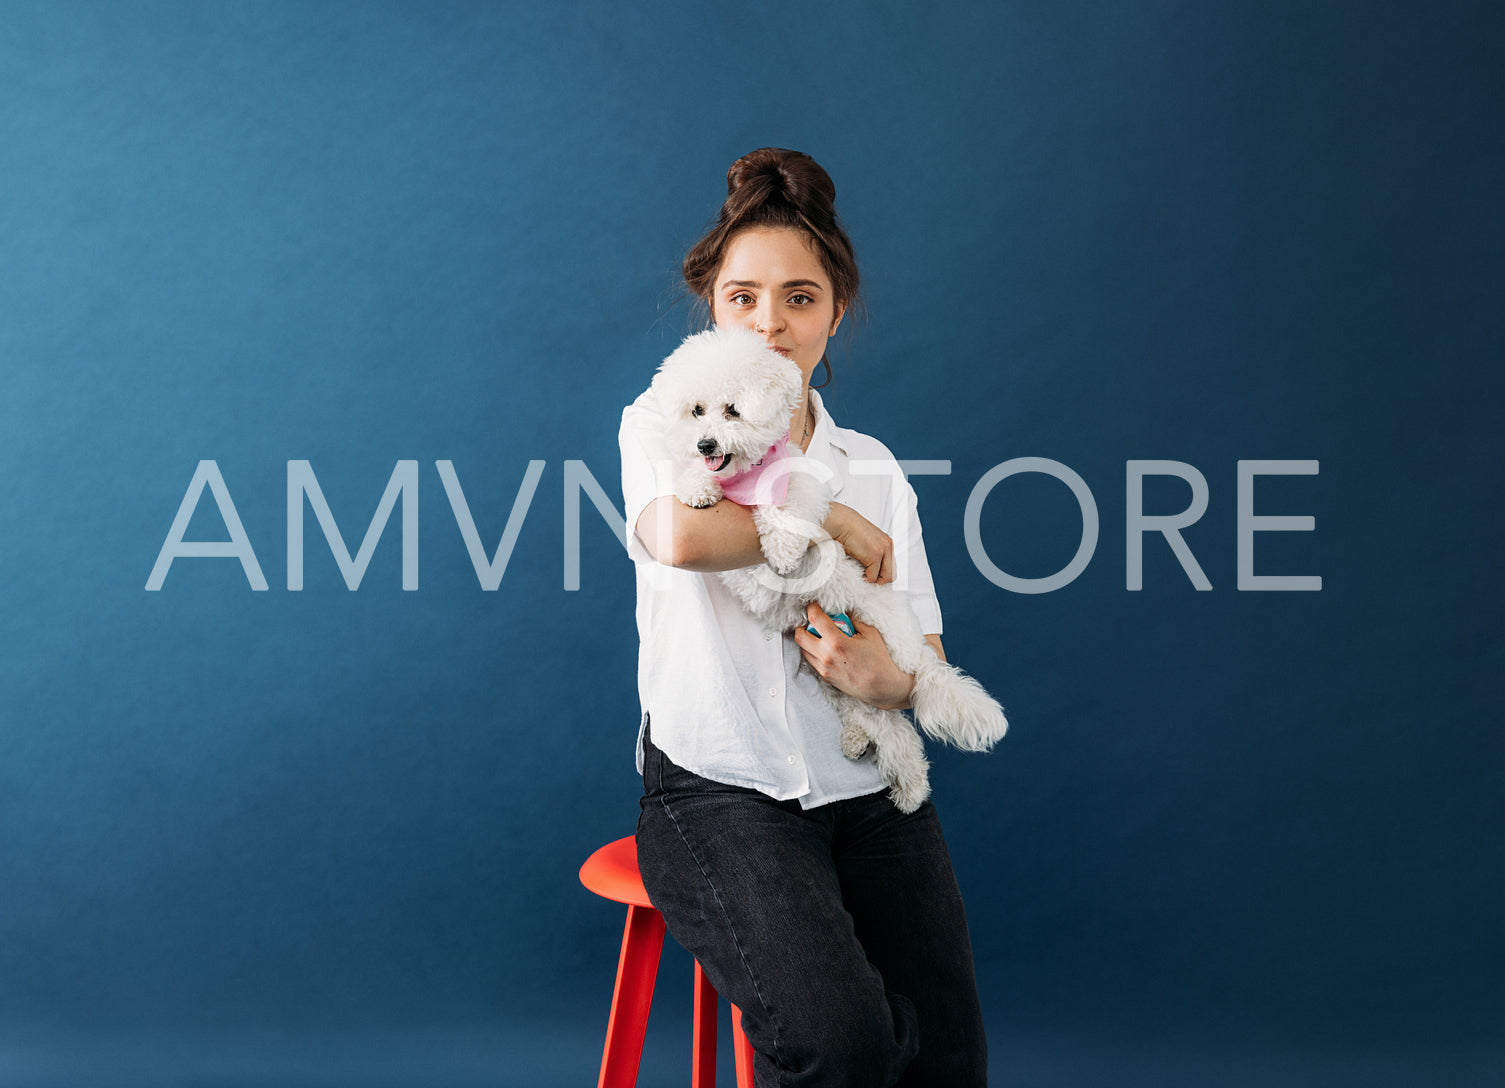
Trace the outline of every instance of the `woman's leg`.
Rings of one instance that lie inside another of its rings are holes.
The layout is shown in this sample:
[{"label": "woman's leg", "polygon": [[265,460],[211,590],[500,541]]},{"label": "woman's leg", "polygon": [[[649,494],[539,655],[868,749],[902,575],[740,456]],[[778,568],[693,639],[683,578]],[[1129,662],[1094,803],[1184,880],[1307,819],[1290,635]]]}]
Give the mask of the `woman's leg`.
[{"label": "woman's leg", "polygon": [[844,900],[853,916],[856,935],[889,989],[911,998],[918,1012],[920,1051],[897,1084],[965,1088],[987,1084],[987,1051],[968,930],[960,894],[934,806],[928,801],[907,817],[895,808],[885,792],[836,803],[835,858]]},{"label": "woman's leg", "polygon": [[645,739],[645,790],[637,837],[640,869],[651,899],[666,919],[670,932],[701,962],[714,986],[743,1011],[743,1027],[756,1052],[757,1085],[882,1087],[894,1084],[917,1050],[915,1010],[908,998],[890,993],[857,937],[832,859],[833,806],[805,811],[795,802],[778,802],[756,791],[708,781],[673,764]]}]

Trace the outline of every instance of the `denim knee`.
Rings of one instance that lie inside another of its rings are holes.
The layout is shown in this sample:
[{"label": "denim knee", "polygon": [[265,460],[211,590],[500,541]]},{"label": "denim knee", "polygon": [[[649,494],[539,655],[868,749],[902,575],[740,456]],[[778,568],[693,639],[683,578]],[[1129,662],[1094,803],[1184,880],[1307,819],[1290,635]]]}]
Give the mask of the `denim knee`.
[{"label": "denim knee", "polygon": [[867,1088],[892,1085],[918,1052],[917,1017],[913,1004],[903,995],[888,993],[871,997],[854,994],[805,1009],[800,1015],[781,1018],[777,1044],[768,1064],[778,1070],[767,1082],[780,1085],[818,1085],[822,1088]]}]

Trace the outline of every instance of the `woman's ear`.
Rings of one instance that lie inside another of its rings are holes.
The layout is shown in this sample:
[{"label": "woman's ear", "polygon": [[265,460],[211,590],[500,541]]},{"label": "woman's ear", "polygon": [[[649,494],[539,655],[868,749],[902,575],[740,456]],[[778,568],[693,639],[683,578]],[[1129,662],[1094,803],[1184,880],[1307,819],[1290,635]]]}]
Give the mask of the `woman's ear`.
[{"label": "woman's ear", "polygon": [[836,312],[828,336],[834,336],[843,318],[846,308],[844,304],[838,303],[836,307]]}]

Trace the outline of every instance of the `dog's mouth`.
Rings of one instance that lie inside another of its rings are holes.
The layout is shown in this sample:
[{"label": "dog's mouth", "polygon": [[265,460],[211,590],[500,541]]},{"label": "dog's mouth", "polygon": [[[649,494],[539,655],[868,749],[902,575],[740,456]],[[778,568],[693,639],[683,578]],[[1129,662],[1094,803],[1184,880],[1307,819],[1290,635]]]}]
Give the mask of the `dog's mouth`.
[{"label": "dog's mouth", "polygon": [[713,473],[717,473],[724,469],[731,460],[733,456],[729,453],[724,453],[714,457],[705,457],[704,461],[708,470]]}]

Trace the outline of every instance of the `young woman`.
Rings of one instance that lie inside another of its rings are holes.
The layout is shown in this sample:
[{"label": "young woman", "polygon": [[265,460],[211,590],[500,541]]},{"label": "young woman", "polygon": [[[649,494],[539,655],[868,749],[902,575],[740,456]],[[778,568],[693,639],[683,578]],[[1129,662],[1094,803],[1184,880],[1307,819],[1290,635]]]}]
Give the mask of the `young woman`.
[{"label": "young woman", "polygon": [[[750,511],[727,500],[695,510],[674,499],[660,410],[649,390],[624,411],[620,436],[626,518],[636,531],[628,546],[638,570],[639,686],[642,710],[638,755],[645,790],[637,832],[641,876],[671,933],[701,962],[716,988],[741,1009],[759,1086],[975,1086],[986,1082],[986,1050],[965,916],[934,806],[928,802],[907,817],[894,807],[870,756],[848,761],[838,749],[838,717],[801,661],[842,691],[881,707],[906,707],[914,681],[894,665],[877,630],[860,622],[849,637],[813,603],[807,613],[818,633],[763,630],[711,573],[763,563]],[[809,383],[857,293],[858,273],[850,242],[835,217],[833,184],[823,168],[801,153],[764,147],[733,163],[718,223],[684,259],[684,280],[718,326],[751,328],[798,365],[806,393],[790,420],[790,441],[834,472],[835,497],[826,528],[878,583],[901,580],[937,654],[941,624],[910,488],[873,466],[898,467],[880,442],[836,424]]]}]

